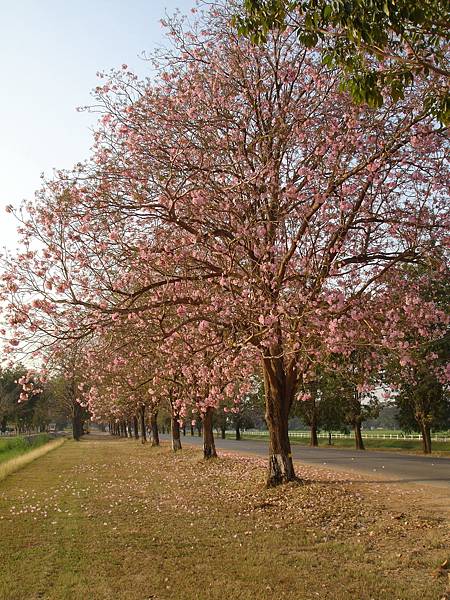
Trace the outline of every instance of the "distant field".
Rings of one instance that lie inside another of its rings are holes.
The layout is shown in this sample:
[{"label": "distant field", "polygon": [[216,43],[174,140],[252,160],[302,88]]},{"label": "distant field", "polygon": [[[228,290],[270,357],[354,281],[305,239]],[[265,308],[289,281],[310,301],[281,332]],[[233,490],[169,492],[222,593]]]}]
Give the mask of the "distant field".
[{"label": "distant field", "polygon": [[27,438],[26,436],[10,437],[0,438],[0,463],[8,461],[27,452],[37,448],[48,442],[51,438],[48,434],[43,433]]},{"label": "distant field", "polygon": [[[364,444],[367,449],[388,450],[401,450],[418,452],[422,452],[422,444],[420,440],[414,439],[388,439],[364,438]],[[332,437],[332,447],[343,448],[355,448],[355,443],[353,437],[344,438]],[[251,433],[242,432],[241,437],[246,440],[257,439],[267,440],[269,435],[265,432]],[[432,450],[435,452],[450,452],[450,442],[440,442],[432,441]],[[309,446],[309,437],[291,437],[291,444]],[[399,434],[399,432],[386,430],[379,432],[370,432],[370,434],[391,435]],[[319,437],[319,447],[329,447],[327,438]],[[226,437],[233,440],[235,437],[234,433],[228,432]],[[437,435],[448,436],[448,431]]]}]

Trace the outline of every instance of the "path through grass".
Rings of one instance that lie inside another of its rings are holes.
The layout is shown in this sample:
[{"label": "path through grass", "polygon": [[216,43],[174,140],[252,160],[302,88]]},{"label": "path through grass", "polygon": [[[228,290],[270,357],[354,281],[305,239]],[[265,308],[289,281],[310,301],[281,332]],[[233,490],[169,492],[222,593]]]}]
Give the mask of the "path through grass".
[{"label": "path through grass", "polygon": [[436,568],[447,558],[450,541],[446,519],[426,508],[414,490],[366,482],[363,477],[345,475],[311,467],[300,468],[309,481],[303,486],[290,485],[268,491],[263,487],[265,460],[228,455],[205,464],[196,449],[189,448],[175,455],[166,447],[156,449],[128,440],[89,436],[80,443],[69,442],[0,483],[0,565],[0,600],[149,600],[254,600],[290,599],[369,600],[436,600],[445,594],[447,575]]}]

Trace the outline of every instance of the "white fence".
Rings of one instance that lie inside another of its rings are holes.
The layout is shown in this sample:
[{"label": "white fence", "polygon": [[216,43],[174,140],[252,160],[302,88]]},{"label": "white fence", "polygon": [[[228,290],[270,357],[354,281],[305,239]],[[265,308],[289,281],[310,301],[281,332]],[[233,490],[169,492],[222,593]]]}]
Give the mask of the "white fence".
[{"label": "white fence", "polygon": [[[364,432],[363,430],[362,435],[363,439],[404,440],[414,440],[421,441],[421,435],[417,433],[406,434],[401,432],[392,434],[387,434],[372,432]],[[306,431],[289,431],[289,437],[294,438],[310,438],[310,432]],[[245,430],[244,435],[255,436],[268,436],[268,431]],[[353,439],[353,434],[338,433],[332,432],[332,438]],[[440,436],[435,436],[431,435],[431,440],[441,442],[450,442],[450,437]],[[328,439],[329,435],[328,432],[321,432],[317,434],[318,438],[324,438]],[[226,433],[232,435],[234,431],[230,431]]]}]

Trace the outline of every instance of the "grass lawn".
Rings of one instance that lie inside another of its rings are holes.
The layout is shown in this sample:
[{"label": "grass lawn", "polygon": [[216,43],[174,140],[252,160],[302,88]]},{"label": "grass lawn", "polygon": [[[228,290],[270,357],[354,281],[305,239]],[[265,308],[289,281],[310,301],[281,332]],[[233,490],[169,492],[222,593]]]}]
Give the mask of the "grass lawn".
[{"label": "grass lawn", "polygon": [[265,461],[255,457],[239,457],[224,454],[218,459],[204,463],[198,450],[190,447],[174,455],[167,446],[157,449],[133,441],[90,435],[78,443],[70,441],[0,482],[0,600],[189,600],[273,600],[352,599],[359,600],[436,600],[446,596],[447,571],[438,567],[449,557],[450,539],[447,516],[426,506],[426,492],[368,481],[362,477],[302,466],[300,470],[306,481],[304,485],[289,485],[270,490],[264,489]]}]

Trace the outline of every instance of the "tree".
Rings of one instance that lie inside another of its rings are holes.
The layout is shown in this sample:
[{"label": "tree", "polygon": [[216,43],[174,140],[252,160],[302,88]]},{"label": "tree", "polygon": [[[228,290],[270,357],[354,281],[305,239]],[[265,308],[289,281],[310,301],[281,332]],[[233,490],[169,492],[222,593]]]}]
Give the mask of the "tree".
[{"label": "tree", "polygon": [[293,28],[301,45],[308,48],[317,47],[325,63],[339,67],[344,85],[351,93],[356,102],[366,102],[370,106],[379,107],[388,95],[395,101],[404,97],[405,91],[414,81],[415,77],[426,77],[429,82],[429,89],[424,98],[424,107],[445,124],[449,122],[450,110],[448,55],[449,32],[449,4],[441,0],[427,0],[421,3],[407,0],[243,0],[244,12],[236,17],[241,33],[249,36],[256,43],[267,41],[269,30]]},{"label": "tree", "polygon": [[20,384],[18,384],[18,380],[27,372],[21,365],[14,368],[4,369],[0,369],[0,425],[2,433],[5,433],[9,422],[16,424],[16,417],[19,406],[18,402],[22,391]]},{"label": "tree", "polygon": [[318,439],[317,435],[320,424],[320,400],[321,392],[318,380],[315,378],[307,383],[303,382],[303,392],[301,395],[301,400],[298,405],[296,412],[302,419],[303,422],[310,427],[310,446],[314,447],[318,447]]},{"label": "tree", "polygon": [[447,389],[430,369],[428,365],[424,364],[414,369],[413,376],[410,380],[404,380],[395,399],[399,411],[398,420],[400,425],[407,430],[419,430],[422,437],[423,453],[430,454],[432,450],[431,428],[450,429],[450,397]]},{"label": "tree", "polygon": [[[386,357],[385,379],[389,385],[396,389],[395,402],[399,409],[399,421],[402,426],[409,428],[414,425],[421,433],[424,453],[431,453],[431,427],[449,427],[450,401],[448,392],[450,348],[449,321],[449,285],[448,270],[443,265],[438,269],[419,265],[414,267],[404,268],[399,275],[400,285],[407,285],[409,290],[404,310],[404,316],[397,329],[402,340],[400,348],[390,350]],[[414,306],[421,306],[422,315],[411,317],[411,310],[415,315]],[[438,308],[433,317],[427,313],[430,306]]]},{"label": "tree", "polygon": [[60,426],[64,426],[67,421],[67,414],[56,384],[56,380],[48,381],[39,378],[39,374],[31,370],[26,369],[19,364],[9,368],[0,369],[0,429],[4,433],[9,423],[19,432],[36,431],[45,431],[52,421],[56,421]]},{"label": "tree", "polygon": [[310,427],[311,436],[310,441],[310,446],[318,446],[318,439],[317,434],[319,429],[323,428],[327,430],[329,434],[329,444],[331,444],[331,432],[336,429],[340,429],[345,422],[345,402],[343,398],[343,382],[341,378],[336,376],[336,372],[327,370],[327,366],[322,366],[313,373],[309,374],[307,379],[303,380],[302,391],[299,397],[299,401],[295,410],[295,414],[299,415],[304,423]]},{"label": "tree", "polygon": [[[175,23],[171,31],[179,51],[188,58],[184,64],[167,55],[163,87],[147,92],[126,114],[120,105],[109,111],[111,122],[126,123],[127,133],[103,163],[109,177],[102,187],[123,183],[117,175],[117,154],[135,174],[126,195],[145,199],[145,213],[176,232],[183,245],[170,253],[181,279],[181,266],[208,284],[208,305],[186,306],[186,319],[202,314],[203,322],[226,324],[241,344],[247,339],[261,351],[266,393],[266,417],[270,434],[270,464],[268,482],[274,484],[295,478],[286,424],[303,370],[321,353],[318,332],[337,315],[350,312],[363,323],[364,303],[388,270],[403,261],[415,261],[426,245],[419,248],[412,233],[410,211],[415,214],[422,236],[429,228],[412,200],[418,192],[416,174],[405,166],[411,162],[420,170],[428,160],[423,150],[419,159],[414,132],[422,130],[426,120],[419,109],[415,92],[397,106],[388,105],[381,113],[354,108],[339,91],[331,73],[293,43],[292,36],[277,33],[263,49],[251,49],[217,18],[208,28],[208,42],[197,37],[192,42]],[[171,302],[181,302],[177,289],[187,289],[177,283],[171,285]],[[214,307],[226,307],[218,317]],[[165,267],[166,279],[175,275]],[[428,195],[430,210],[435,199]],[[410,198],[406,206],[400,197]],[[210,91],[221,89],[220,96]],[[364,334],[371,335],[368,325]]]}]

